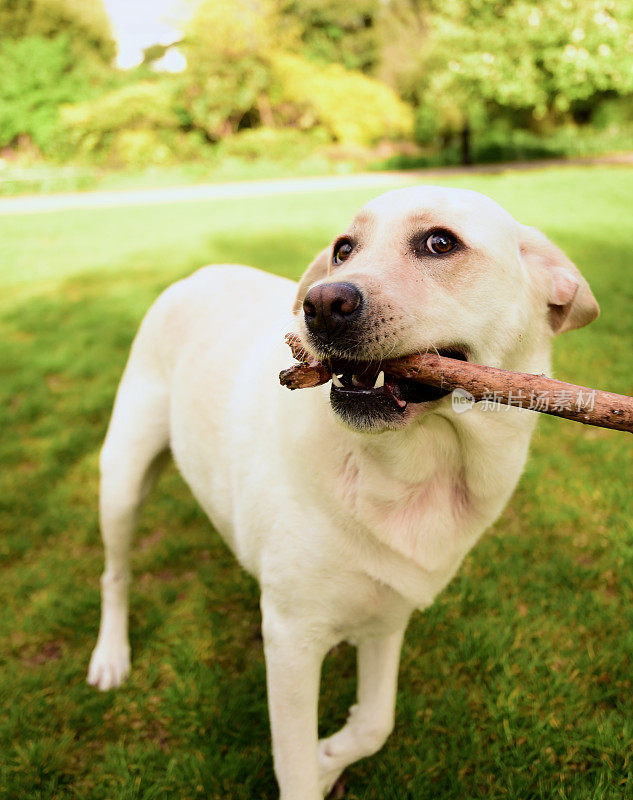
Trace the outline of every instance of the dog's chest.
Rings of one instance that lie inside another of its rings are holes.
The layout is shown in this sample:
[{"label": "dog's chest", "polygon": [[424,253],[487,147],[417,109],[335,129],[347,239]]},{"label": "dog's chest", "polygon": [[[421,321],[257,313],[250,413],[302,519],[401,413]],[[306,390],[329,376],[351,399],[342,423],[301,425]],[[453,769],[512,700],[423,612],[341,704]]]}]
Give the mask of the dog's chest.
[{"label": "dog's chest", "polygon": [[469,530],[476,515],[475,502],[469,491],[465,476],[456,470],[438,466],[422,480],[413,482],[398,479],[381,471],[358,470],[355,498],[352,502],[355,516],[379,540],[430,572],[445,570],[455,557],[456,551],[465,531]]},{"label": "dog's chest", "polygon": [[412,599],[417,605],[426,606],[454,575],[462,560],[484,530],[500,513],[518,478],[520,468],[509,472],[502,463],[487,469],[485,481],[477,481],[464,462],[446,455],[442,458],[427,458],[423,467],[410,469],[408,464],[393,465],[367,459],[352,451],[341,460],[334,490],[345,509],[345,515],[356,528],[360,538],[375,545],[363,552],[365,567],[372,575]]}]

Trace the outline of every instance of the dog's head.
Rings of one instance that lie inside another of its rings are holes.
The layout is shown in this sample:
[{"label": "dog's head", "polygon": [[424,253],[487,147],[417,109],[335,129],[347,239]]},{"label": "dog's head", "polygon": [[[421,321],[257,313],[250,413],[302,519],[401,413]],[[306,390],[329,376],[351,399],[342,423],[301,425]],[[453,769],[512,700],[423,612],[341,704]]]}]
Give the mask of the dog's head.
[{"label": "dog's head", "polygon": [[[598,305],[583,277],[566,256],[539,231],[522,225],[490,198],[473,191],[435,187],[394,190],[371,201],[359,212],[345,232],[315,259],[301,279],[295,305],[300,335],[308,350],[321,359],[335,357],[350,360],[350,370],[334,376],[330,398],[334,411],[351,428],[376,431],[398,428],[441,403],[446,393],[432,387],[399,380],[381,371],[381,361],[405,354],[431,352],[509,369],[531,369],[535,357],[547,355],[552,335],[586,325],[598,316]],[[361,375],[354,374],[354,361],[370,361],[372,366]]]}]

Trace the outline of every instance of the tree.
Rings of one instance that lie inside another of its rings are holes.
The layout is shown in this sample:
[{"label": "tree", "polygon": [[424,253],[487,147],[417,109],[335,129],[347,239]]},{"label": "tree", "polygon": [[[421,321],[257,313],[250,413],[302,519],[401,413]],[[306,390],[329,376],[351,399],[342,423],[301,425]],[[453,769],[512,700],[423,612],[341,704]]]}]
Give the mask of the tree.
[{"label": "tree", "polygon": [[89,89],[89,80],[85,72],[74,68],[74,58],[66,35],[48,39],[38,36],[29,36],[16,40],[6,39],[0,42],[0,147],[16,144],[20,138],[27,136],[45,155],[54,156],[59,143],[59,109],[62,104],[74,102],[85,97]]},{"label": "tree", "polygon": [[385,74],[418,108],[418,134],[423,141],[453,131],[461,133],[464,142],[463,155],[468,158],[470,147],[470,129],[492,118],[509,117],[521,127],[543,130],[565,120],[586,121],[605,97],[632,95],[633,91],[633,1],[627,0],[550,0],[545,4],[531,0],[413,0],[392,0],[388,7],[387,28],[397,29],[398,19],[416,19],[422,42],[415,52],[400,50],[409,54],[400,63],[385,49]]},{"label": "tree", "polygon": [[49,39],[62,35],[66,35],[76,54],[92,53],[109,63],[115,55],[116,49],[109,20],[101,0],[0,0],[0,39],[8,38],[16,40],[26,36],[39,36]]},{"label": "tree", "polygon": [[286,20],[292,20],[298,29],[301,51],[308,59],[324,63],[340,63],[348,69],[372,72],[377,65],[380,54],[380,35],[378,21],[381,5],[380,0],[282,0],[281,11]]},{"label": "tree", "polygon": [[204,0],[198,6],[186,28],[181,47],[187,59],[188,67],[184,77],[183,104],[193,126],[202,130],[210,141],[216,141],[235,132],[241,127],[251,127],[263,122],[270,122],[270,107],[268,93],[272,78],[266,55],[273,47],[280,46],[280,27],[276,0],[234,0],[230,3],[222,3],[215,0]]},{"label": "tree", "polygon": [[13,146],[23,141],[32,143],[45,155],[55,157],[67,155],[59,114],[61,105],[83,100],[90,96],[110,74],[108,65],[116,52],[108,18],[101,0],[0,0],[0,147]]},{"label": "tree", "polygon": [[[411,135],[411,111],[390,88],[367,76],[340,63],[318,63],[307,58],[302,45],[302,25],[289,15],[288,0],[237,0],[231,3],[203,0],[187,28],[183,46],[188,62],[183,99],[194,127],[204,130],[210,140],[217,141],[245,128],[281,125],[305,130],[319,128],[329,139],[348,144],[371,144],[383,137]],[[330,0],[330,10],[343,4]],[[303,11],[313,6],[302,2]]]}]

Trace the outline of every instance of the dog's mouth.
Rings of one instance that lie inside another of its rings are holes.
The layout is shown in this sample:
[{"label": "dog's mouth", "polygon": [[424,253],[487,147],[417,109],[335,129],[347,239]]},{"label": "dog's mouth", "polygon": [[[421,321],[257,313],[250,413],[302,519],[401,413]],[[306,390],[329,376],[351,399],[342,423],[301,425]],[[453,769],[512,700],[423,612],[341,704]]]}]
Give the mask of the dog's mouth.
[{"label": "dog's mouth", "polygon": [[[331,401],[338,411],[344,406],[353,407],[355,411],[362,412],[364,406],[368,413],[387,406],[396,411],[403,413],[409,403],[419,404],[438,400],[450,393],[449,389],[444,389],[399,377],[389,373],[389,362],[356,362],[333,357],[330,361],[332,369]],[[468,355],[465,347],[449,347],[431,351],[439,355],[468,362]]]}]

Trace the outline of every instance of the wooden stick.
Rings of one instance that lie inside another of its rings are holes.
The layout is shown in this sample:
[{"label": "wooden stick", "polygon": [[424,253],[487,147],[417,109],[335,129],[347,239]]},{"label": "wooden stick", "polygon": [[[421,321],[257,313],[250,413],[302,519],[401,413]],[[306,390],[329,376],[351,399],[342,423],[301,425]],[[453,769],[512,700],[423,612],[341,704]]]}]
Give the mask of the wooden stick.
[{"label": "wooden stick", "polygon": [[302,363],[281,371],[279,377],[280,383],[292,390],[300,388],[311,388],[325,383],[331,379],[332,372],[330,367],[307,354],[298,337],[294,334],[286,334],[285,339],[292,352],[293,357]]},{"label": "wooden stick", "polygon": [[[633,432],[633,398],[560,381],[546,376],[514,372],[432,354],[408,356],[384,362],[383,367],[388,374],[444,389],[448,392],[460,389],[465,402],[485,402],[488,407],[515,406],[595,426]],[[292,389],[313,387],[327,382],[333,373],[331,367],[314,359],[309,359],[280,373],[280,383]],[[296,358],[300,358],[304,352],[298,337],[289,334],[286,340]]]},{"label": "wooden stick", "polygon": [[332,373],[329,367],[322,363],[318,362],[313,364],[305,363],[293,366],[280,372],[279,377],[280,383],[290,389],[312,388],[323,384],[331,379]]}]

